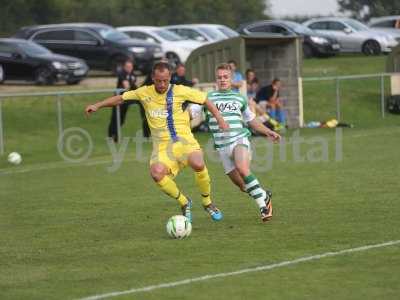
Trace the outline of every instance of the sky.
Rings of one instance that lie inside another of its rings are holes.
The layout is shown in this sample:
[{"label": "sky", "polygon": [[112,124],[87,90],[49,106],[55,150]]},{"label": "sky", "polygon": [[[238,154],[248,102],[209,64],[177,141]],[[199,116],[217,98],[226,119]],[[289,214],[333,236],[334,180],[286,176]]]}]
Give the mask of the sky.
[{"label": "sky", "polygon": [[338,9],[337,0],[269,0],[271,7],[272,14],[277,17],[281,16],[304,15],[326,15],[333,14],[337,13]]}]

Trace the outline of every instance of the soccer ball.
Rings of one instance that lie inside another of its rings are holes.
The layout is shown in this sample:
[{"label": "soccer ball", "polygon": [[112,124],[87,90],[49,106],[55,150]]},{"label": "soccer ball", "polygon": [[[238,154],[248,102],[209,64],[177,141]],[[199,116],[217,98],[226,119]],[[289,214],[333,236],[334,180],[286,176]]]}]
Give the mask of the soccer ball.
[{"label": "soccer ball", "polygon": [[16,152],[13,152],[8,155],[8,162],[12,164],[17,165],[21,163],[22,162],[22,158],[20,154]]},{"label": "soccer ball", "polygon": [[167,223],[166,228],[168,234],[171,238],[178,239],[182,239],[189,236],[190,235],[192,230],[192,226],[188,219],[185,216],[181,215],[176,215],[169,218],[169,219]]}]

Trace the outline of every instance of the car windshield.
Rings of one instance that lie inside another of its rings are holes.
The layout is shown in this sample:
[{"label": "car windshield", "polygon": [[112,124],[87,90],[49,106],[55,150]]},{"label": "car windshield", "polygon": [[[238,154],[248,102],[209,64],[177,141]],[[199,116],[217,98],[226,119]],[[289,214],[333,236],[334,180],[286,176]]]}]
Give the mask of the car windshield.
[{"label": "car windshield", "polygon": [[169,41],[180,41],[185,39],[182,37],[170,31],[166,30],[156,30],[155,33],[163,39]]},{"label": "car windshield", "polygon": [[18,47],[25,53],[30,56],[45,55],[52,53],[46,48],[42,46],[32,42],[21,42],[23,43],[18,43]]},{"label": "car windshield", "polygon": [[369,28],[367,26],[360,22],[356,20],[350,19],[344,21],[347,25],[351,27],[356,31],[360,31],[369,30]]},{"label": "car windshield", "polygon": [[295,32],[298,34],[302,34],[311,35],[315,33],[312,30],[305,26],[297,23],[288,21],[288,22],[283,23],[285,24],[289,27]]},{"label": "car windshield", "polygon": [[214,40],[224,39],[227,37],[224,34],[213,28],[207,27],[199,27],[199,30],[203,32],[210,37],[210,38]]},{"label": "car windshield", "polygon": [[100,28],[96,28],[96,30],[101,36],[103,38],[107,40],[116,41],[127,39],[131,38],[130,37],[124,33],[116,30],[114,28],[102,27]]},{"label": "car windshield", "polygon": [[228,37],[234,37],[238,36],[238,33],[235,31],[227,27],[223,26],[219,27],[218,26],[218,30],[222,32],[222,33]]}]

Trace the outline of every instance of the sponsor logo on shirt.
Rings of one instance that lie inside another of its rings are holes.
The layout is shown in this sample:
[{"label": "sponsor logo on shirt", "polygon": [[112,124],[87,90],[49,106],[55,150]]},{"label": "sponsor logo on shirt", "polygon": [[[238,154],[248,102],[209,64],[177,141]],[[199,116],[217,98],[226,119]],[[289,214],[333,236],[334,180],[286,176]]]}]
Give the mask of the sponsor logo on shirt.
[{"label": "sponsor logo on shirt", "polygon": [[221,113],[226,113],[239,112],[240,110],[239,104],[238,103],[230,102],[216,102],[215,104],[218,109]]},{"label": "sponsor logo on shirt", "polygon": [[164,109],[157,109],[155,110],[151,110],[149,111],[149,115],[154,118],[167,118],[168,116],[168,111]]}]

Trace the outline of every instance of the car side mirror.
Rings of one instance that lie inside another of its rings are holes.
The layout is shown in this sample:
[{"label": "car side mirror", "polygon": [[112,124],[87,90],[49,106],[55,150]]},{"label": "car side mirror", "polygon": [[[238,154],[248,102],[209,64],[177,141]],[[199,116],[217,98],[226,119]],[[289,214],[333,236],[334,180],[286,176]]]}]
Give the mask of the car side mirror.
[{"label": "car side mirror", "polygon": [[353,33],[352,32],[352,30],[350,28],[346,27],[346,29],[345,27],[343,31],[347,34]]}]

